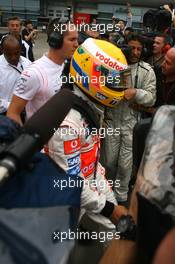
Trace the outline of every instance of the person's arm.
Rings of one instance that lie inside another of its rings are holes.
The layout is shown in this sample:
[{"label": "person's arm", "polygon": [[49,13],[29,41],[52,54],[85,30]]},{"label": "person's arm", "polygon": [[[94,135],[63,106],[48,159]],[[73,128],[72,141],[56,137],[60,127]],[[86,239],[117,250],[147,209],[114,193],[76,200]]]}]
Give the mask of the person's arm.
[{"label": "person's arm", "polygon": [[1,99],[0,97],[0,113],[2,113],[6,112],[10,103],[8,100],[4,99]]},{"label": "person's arm", "polygon": [[134,99],[136,95],[137,91],[136,88],[131,87],[131,88],[126,89],[124,92],[124,98],[129,101],[130,100]]},{"label": "person's arm", "polygon": [[20,76],[15,85],[13,92],[13,96],[9,107],[7,112],[7,116],[19,123],[22,124],[21,118],[20,115],[24,109],[28,101],[32,101],[41,86],[41,83],[39,78],[36,72],[32,70],[29,65],[23,72],[22,72]]},{"label": "person's arm", "polygon": [[138,73],[140,77],[140,83],[138,86],[139,89],[136,89],[136,95],[134,99],[134,103],[140,104],[146,107],[148,107],[153,106],[156,100],[156,77],[154,72],[152,68],[150,67],[144,69],[141,67],[139,67],[140,69],[139,73]]},{"label": "person's arm", "polygon": [[136,242],[128,240],[124,240],[116,239],[114,238],[109,246],[106,250],[99,263],[100,264],[104,264],[108,263],[113,264],[129,264],[138,263],[136,257],[137,251],[137,247]]},{"label": "person's arm", "polygon": [[124,28],[131,27],[132,27],[132,17],[131,8],[131,4],[129,3],[127,3],[127,15],[126,22],[127,20],[126,27]]},{"label": "person's arm", "polygon": [[17,122],[21,125],[22,125],[22,122],[20,114],[21,114],[25,107],[28,101],[21,98],[15,95],[13,95],[12,100],[9,107],[7,112],[7,116]]},{"label": "person's arm", "polygon": [[132,16],[131,9],[131,3],[127,2],[127,8],[128,16]]},{"label": "person's arm", "polygon": [[165,10],[171,13],[172,17],[172,26],[175,27],[175,18],[174,11],[170,9],[169,5],[166,4],[163,6]]},{"label": "person's arm", "polygon": [[28,36],[26,34],[24,37],[25,40],[27,41],[36,39],[37,33],[38,32],[35,28]]},{"label": "person's arm", "polygon": [[[127,240],[128,239],[123,240],[121,239],[113,238],[112,242],[111,243],[107,249],[99,264],[104,264],[108,263],[113,264],[130,264],[137,263],[137,259],[138,249],[137,245],[135,241]],[[136,223],[137,223],[137,198],[136,194],[138,190],[138,181],[135,186],[134,190],[132,194],[129,211],[128,212],[133,218]],[[122,212],[122,208],[117,208],[119,209],[118,213]]]},{"label": "person's arm", "polygon": [[33,30],[27,35],[27,31],[25,30],[22,32],[23,38],[26,42],[27,41],[34,40],[36,37],[38,31],[35,29]]},{"label": "person's arm", "polygon": [[163,5],[163,8],[171,13],[172,13],[172,11],[169,6],[170,5],[167,4]]}]

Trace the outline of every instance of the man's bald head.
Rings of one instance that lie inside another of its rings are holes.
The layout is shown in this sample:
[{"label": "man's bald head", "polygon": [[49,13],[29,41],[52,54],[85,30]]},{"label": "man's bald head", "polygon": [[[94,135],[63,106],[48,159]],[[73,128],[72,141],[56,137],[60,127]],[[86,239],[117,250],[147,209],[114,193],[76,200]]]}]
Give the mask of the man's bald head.
[{"label": "man's bald head", "polygon": [[172,48],[166,53],[164,61],[161,66],[162,67],[162,71],[165,76],[167,81],[171,81],[175,80],[175,48]]},{"label": "man's bald head", "polygon": [[167,52],[170,57],[171,55],[172,60],[174,60],[175,62],[175,48],[172,48],[167,51],[169,52]]},{"label": "man's bald head", "polygon": [[17,66],[17,65],[19,61],[21,49],[19,41],[13,36],[12,35],[8,35],[3,39],[2,48],[3,53],[8,63],[12,64],[13,65]]}]

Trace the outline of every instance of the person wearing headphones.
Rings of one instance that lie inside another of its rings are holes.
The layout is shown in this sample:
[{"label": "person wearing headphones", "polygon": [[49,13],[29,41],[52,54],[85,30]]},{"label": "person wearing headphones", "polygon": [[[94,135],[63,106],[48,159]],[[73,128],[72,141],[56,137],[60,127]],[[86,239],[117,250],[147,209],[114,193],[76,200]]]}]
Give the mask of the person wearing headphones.
[{"label": "person wearing headphones", "polygon": [[59,76],[61,76],[64,66],[64,60],[71,58],[74,52],[78,46],[78,34],[76,29],[73,24],[60,23],[59,19],[55,19],[50,22],[47,31],[49,48],[48,53],[44,55],[25,70],[22,73],[14,89],[13,97],[7,113],[7,116],[19,123],[22,124],[21,120],[20,115],[24,108],[26,107],[27,120],[30,117],[47,101],[56,93],[60,90],[62,84],[59,80]]},{"label": "person wearing headphones", "polygon": [[137,34],[133,33],[128,35],[127,42],[131,50],[128,59],[129,65],[131,69],[132,85],[124,91],[124,100],[120,101],[116,109],[106,109],[105,116],[105,122],[107,126],[114,129],[118,128],[121,134],[117,135],[106,135],[103,146],[103,164],[107,171],[107,177],[114,180],[116,179],[120,180],[120,187],[115,189],[114,190],[117,199],[120,204],[128,205],[128,187],[132,171],[132,145],[133,129],[135,125],[141,118],[140,108],[148,109],[154,105],[156,98],[156,78],[153,70],[150,65],[142,60],[142,55],[144,44],[142,38]]},{"label": "person wearing headphones", "polygon": [[166,35],[162,34],[157,34],[154,39],[153,49],[152,53],[154,54],[149,58],[147,59],[147,63],[148,63],[155,68],[156,67],[161,65],[164,60],[165,55],[167,51],[171,48],[171,45],[172,41],[170,37]]}]

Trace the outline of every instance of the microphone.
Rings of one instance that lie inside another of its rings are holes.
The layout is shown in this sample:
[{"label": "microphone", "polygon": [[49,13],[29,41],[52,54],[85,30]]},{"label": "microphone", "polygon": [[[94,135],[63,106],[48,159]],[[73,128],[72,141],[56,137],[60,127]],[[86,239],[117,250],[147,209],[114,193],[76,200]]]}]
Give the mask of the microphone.
[{"label": "microphone", "polygon": [[19,169],[23,167],[33,155],[36,151],[40,151],[43,147],[53,135],[55,131],[60,125],[70,110],[73,106],[75,96],[70,90],[64,89],[55,95],[45,104],[28,120],[24,126],[24,130],[22,134],[13,142],[3,150],[0,154],[1,161],[0,162],[0,183],[14,173]]}]

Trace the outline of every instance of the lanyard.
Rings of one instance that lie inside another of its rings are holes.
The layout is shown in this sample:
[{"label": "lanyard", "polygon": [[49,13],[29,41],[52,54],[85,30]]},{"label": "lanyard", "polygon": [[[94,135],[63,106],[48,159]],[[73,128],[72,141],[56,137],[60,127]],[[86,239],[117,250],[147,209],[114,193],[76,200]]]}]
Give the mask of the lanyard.
[{"label": "lanyard", "polygon": [[15,65],[7,64],[14,69],[19,73],[21,74],[23,70],[24,69],[22,63],[21,66],[21,70],[22,68],[21,72],[17,67],[13,66]]},{"label": "lanyard", "polygon": [[136,73],[135,79],[134,88],[137,88],[138,82],[138,71],[140,64],[139,66],[139,61],[138,63]]}]

